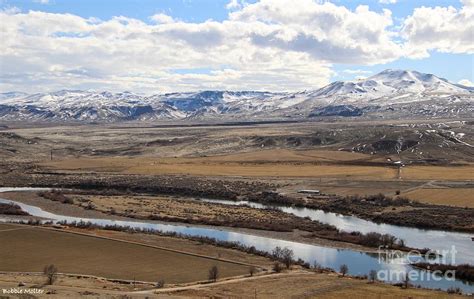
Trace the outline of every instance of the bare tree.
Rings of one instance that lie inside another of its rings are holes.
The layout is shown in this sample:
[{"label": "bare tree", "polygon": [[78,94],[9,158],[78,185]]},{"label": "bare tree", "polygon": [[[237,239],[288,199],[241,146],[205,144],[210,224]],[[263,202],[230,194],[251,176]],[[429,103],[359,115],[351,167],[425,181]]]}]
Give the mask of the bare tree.
[{"label": "bare tree", "polygon": [[290,249],[285,247],[282,251],[282,261],[285,265],[287,269],[289,269],[293,261],[294,255],[293,251]]},{"label": "bare tree", "polygon": [[254,275],[256,271],[256,267],[255,266],[251,266],[249,269],[249,275],[252,276]]},{"label": "bare tree", "polygon": [[346,264],[342,264],[340,267],[340,273],[341,273],[343,277],[347,274],[348,270],[348,266]]},{"label": "bare tree", "polygon": [[219,271],[217,266],[213,266],[209,271],[208,275],[208,279],[215,282],[216,281],[217,281],[219,275]]},{"label": "bare tree", "polygon": [[46,275],[47,279],[47,283],[48,285],[52,285],[56,279],[58,270],[52,263],[51,265],[44,266],[43,273]]},{"label": "bare tree", "polygon": [[311,268],[315,269],[313,270],[319,272],[321,273],[323,269],[322,265],[320,264],[315,260],[313,263],[313,267]]},{"label": "bare tree", "polygon": [[286,247],[282,249],[282,248],[278,246],[272,251],[272,255],[275,260],[280,261],[285,264],[285,265],[288,269],[291,265],[293,261],[294,255],[293,250],[290,249]]},{"label": "bare tree", "polygon": [[282,270],[280,263],[281,262],[276,261],[273,266],[273,271],[277,272],[275,273],[280,273]]},{"label": "bare tree", "polygon": [[405,247],[406,246],[405,241],[404,239],[399,239],[398,241],[398,245],[401,247]]},{"label": "bare tree", "polygon": [[278,246],[274,248],[272,252],[272,255],[275,260],[281,260],[282,256],[282,251],[281,247]]},{"label": "bare tree", "polygon": [[371,270],[369,273],[369,280],[373,282],[375,282],[375,281],[377,278],[377,271],[375,270]]},{"label": "bare tree", "polygon": [[410,282],[409,275],[410,274],[406,273],[403,281],[404,287],[406,289],[408,289],[409,285],[409,280]]}]

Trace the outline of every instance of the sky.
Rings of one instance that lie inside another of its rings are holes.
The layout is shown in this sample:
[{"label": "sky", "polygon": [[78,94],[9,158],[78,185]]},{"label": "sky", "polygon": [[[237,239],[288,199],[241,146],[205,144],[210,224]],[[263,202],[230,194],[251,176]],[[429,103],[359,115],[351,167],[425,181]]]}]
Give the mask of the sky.
[{"label": "sky", "polygon": [[129,91],[144,94],[184,91],[211,90],[247,90],[292,91],[316,89],[336,80],[357,80],[369,77],[385,69],[405,69],[434,74],[456,83],[472,86],[474,81],[474,0],[419,0],[327,1],[305,0],[144,0],[0,0],[0,92],[21,91],[30,93],[72,89],[107,91]]}]

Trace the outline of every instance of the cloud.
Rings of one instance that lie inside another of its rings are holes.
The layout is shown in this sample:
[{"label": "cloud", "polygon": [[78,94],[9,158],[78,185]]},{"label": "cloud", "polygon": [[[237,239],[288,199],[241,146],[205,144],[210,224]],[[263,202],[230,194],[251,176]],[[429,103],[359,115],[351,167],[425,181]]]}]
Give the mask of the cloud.
[{"label": "cloud", "polygon": [[368,6],[358,6],[355,11],[327,2],[320,4],[311,0],[301,0],[297,2],[277,0],[263,0],[230,14],[231,21],[252,24],[254,29],[249,35],[253,44],[259,47],[265,47],[308,54],[312,59],[332,63],[365,64],[372,64],[388,62],[398,58],[401,54],[401,47],[392,40],[393,33],[387,29],[393,24],[390,10],[384,10],[380,13],[370,11]]},{"label": "cloud", "polygon": [[21,9],[17,8],[19,7],[11,6],[7,6],[5,7],[1,9],[0,8],[0,12],[8,15],[9,14],[16,14],[21,12]]},{"label": "cloud", "polygon": [[157,23],[161,23],[164,24],[169,23],[173,23],[174,21],[174,19],[170,16],[163,13],[158,13],[160,14],[156,14],[150,17],[151,20]]},{"label": "cloud", "polygon": [[[288,53],[280,50],[261,49],[242,39],[245,35],[241,30],[248,31],[252,29],[244,24],[216,22],[190,23],[181,22],[149,24],[132,18],[116,17],[106,21],[100,21],[92,18],[88,19],[69,14],[56,14],[31,11],[26,13],[8,12],[0,15],[5,26],[0,54],[1,65],[0,86],[2,90],[23,90],[33,92],[70,88],[87,89],[130,90],[149,93],[181,90],[216,89],[296,90],[312,86],[316,87],[327,83],[332,73],[329,65],[311,59],[300,53]],[[208,68],[212,71],[207,74],[178,74],[175,69]]]},{"label": "cloud", "polygon": [[352,75],[363,75],[372,74],[372,71],[363,70],[357,69],[346,69],[341,72]]},{"label": "cloud", "polygon": [[[86,18],[71,14],[49,13],[37,11],[22,12],[1,12],[3,28],[0,56],[2,67],[0,78],[0,89],[5,90],[25,90],[32,91],[68,88],[96,88],[153,92],[215,88],[224,89],[295,90],[316,88],[328,83],[334,72],[330,67],[335,63],[354,63],[373,64],[394,60],[399,56],[400,47],[390,40],[391,33],[386,28],[391,25],[391,14],[387,10],[380,13],[373,12],[366,6],[361,6],[353,11],[328,3],[321,4],[308,0],[302,0],[297,2],[280,0],[264,0],[250,5],[241,1],[240,9],[231,12],[228,19],[220,22],[210,20],[198,23],[183,22],[163,13],[149,17],[152,23],[125,17],[114,17],[109,20]],[[177,73],[177,69],[193,69],[204,68],[212,70],[205,74]]]},{"label": "cloud", "polygon": [[463,79],[459,81],[458,84],[459,84],[469,87],[474,87],[474,83],[467,79]]},{"label": "cloud", "polygon": [[236,9],[240,9],[242,6],[241,2],[238,0],[230,0],[226,5],[226,9],[231,10]]},{"label": "cloud", "polygon": [[397,0],[379,0],[379,3],[384,4],[396,4],[397,2]]},{"label": "cloud", "polygon": [[33,0],[33,2],[44,4],[49,4],[50,1],[48,0]]},{"label": "cloud", "polygon": [[446,53],[465,53],[470,54],[474,53],[474,0],[465,0],[461,2],[465,5],[459,9],[452,7],[424,7],[416,8],[411,16],[407,17],[404,22],[401,31],[401,35],[406,41],[405,47],[406,55],[413,58],[420,58],[429,57],[429,51],[434,50]]},{"label": "cloud", "polygon": [[[430,49],[457,53],[472,51],[472,43],[467,42],[472,24],[470,1],[465,0],[463,9],[445,8],[419,8],[405,20],[402,31],[403,43],[394,29],[391,11],[387,9],[377,12],[362,4],[353,10],[325,1],[301,0],[262,0],[252,4],[242,1],[230,1],[228,19],[222,21],[186,22],[163,13],[152,15],[149,22],[121,16],[105,20],[86,18],[71,14],[35,11],[21,12],[17,10],[0,11],[2,23],[2,41],[0,45],[0,89],[33,91],[69,88],[123,90],[146,92],[181,91],[212,88],[219,89],[291,90],[312,89],[327,84],[334,73],[333,64],[364,65],[382,64],[393,61],[408,53],[410,57],[426,55]],[[207,73],[184,73],[175,71],[184,69],[207,69]],[[349,69],[356,75],[366,75]],[[454,33],[446,33],[445,26]],[[434,34],[434,38],[424,34]]]}]

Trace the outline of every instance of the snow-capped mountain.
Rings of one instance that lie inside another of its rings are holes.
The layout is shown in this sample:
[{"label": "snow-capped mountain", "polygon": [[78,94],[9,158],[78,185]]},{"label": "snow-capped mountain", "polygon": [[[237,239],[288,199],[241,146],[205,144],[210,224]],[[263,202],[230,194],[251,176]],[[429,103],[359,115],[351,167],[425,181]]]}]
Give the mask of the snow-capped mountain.
[{"label": "snow-capped mountain", "polygon": [[316,91],[313,96],[317,98],[330,98],[330,102],[337,102],[341,104],[350,102],[359,104],[372,102],[377,102],[383,104],[391,104],[409,101],[417,101],[430,96],[453,95],[466,95],[470,94],[469,88],[453,84],[432,74],[426,74],[413,71],[389,69],[363,80],[352,82],[337,81]]},{"label": "snow-capped mountain", "polygon": [[474,112],[473,103],[474,93],[472,88],[452,83],[435,75],[403,70],[386,70],[380,73],[363,80],[353,81],[338,81],[316,90],[291,93],[280,93],[249,91],[209,91],[161,94],[145,96],[127,92],[116,93],[73,90],[65,90],[49,93],[27,94],[19,92],[11,92],[0,94],[0,120],[41,120],[113,122],[127,120],[150,121],[162,119],[236,119],[300,118],[333,116],[372,117],[440,116],[444,117],[470,115]]}]

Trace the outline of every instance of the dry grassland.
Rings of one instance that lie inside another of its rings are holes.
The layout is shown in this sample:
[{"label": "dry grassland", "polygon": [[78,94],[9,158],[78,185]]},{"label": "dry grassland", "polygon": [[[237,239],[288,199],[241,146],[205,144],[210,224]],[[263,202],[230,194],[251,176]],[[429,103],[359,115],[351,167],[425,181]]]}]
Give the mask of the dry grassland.
[{"label": "dry grassland", "polygon": [[162,279],[167,283],[182,283],[203,280],[207,280],[209,270],[213,265],[217,265],[222,277],[241,275],[248,272],[248,266],[201,257],[124,242],[37,228],[29,227],[19,230],[10,230],[17,225],[0,224],[0,236],[2,243],[0,247],[0,271],[41,272],[44,266],[50,264],[56,265],[60,272],[93,275],[107,278],[149,281],[153,282]]},{"label": "dry grassland", "polygon": [[420,201],[420,202],[464,207],[474,208],[474,188],[423,188],[415,190],[401,194],[411,199]]},{"label": "dry grassland", "polygon": [[328,298],[440,298],[462,298],[462,296],[451,295],[441,292],[418,289],[403,289],[385,284],[379,283],[368,283],[367,280],[360,280],[348,278],[341,278],[336,275],[320,274],[303,272],[299,273],[295,273],[276,275],[268,277],[249,280],[212,286],[211,285],[198,289],[169,293],[185,297],[214,298]]},{"label": "dry grassland", "polygon": [[[262,150],[249,153],[243,153],[208,157],[176,158],[128,157],[76,158],[41,163],[42,165],[53,169],[77,172],[85,171],[96,172],[114,172],[126,174],[183,174],[207,176],[238,176],[261,177],[305,177],[371,180],[390,180],[398,178],[395,167],[374,165],[346,165],[347,162],[356,163],[366,163],[373,158],[369,155],[337,151],[322,151],[314,150],[302,151],[280,150]],[[474,165],[449,167],[437,166],[408,166],[403,169],[401,177],[405,180],[468,180],[473,179]]]}]

